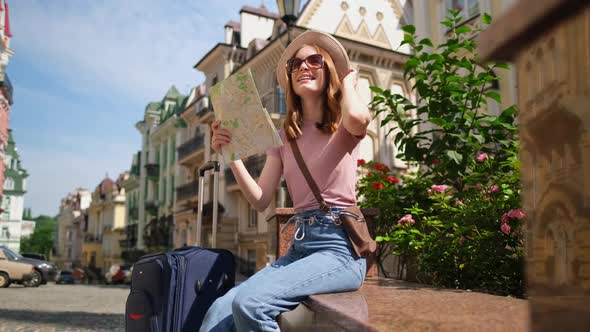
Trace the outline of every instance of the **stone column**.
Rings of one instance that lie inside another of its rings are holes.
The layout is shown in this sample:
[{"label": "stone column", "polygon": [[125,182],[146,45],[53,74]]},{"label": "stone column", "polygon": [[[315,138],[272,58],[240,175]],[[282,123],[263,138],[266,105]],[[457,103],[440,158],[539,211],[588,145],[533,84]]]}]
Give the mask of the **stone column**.
[{"label": "stone column", "polygon": [[590,222],[590,154],[588,134],[590,130],[590,2],[582,0],[521,0],[478,37],[482,60],[513,61],[516,65],[519,85],[518,98],[521,147],[521,161],[523,192],[523,208],[528,215],[525,228],[528,295],[531,303],[531,328],[535,331],[574,331],[590,330]]}]

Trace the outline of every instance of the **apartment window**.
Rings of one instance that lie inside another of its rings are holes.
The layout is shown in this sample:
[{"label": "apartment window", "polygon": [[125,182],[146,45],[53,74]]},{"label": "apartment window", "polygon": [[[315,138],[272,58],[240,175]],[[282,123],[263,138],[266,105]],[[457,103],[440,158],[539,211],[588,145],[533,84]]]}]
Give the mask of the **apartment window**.
[{"label": "apartment window", "polygon": [[170,185],[170,204],[171,206],[174,202],[175,190],[174,184],[175,186],[175,180],[174,176],[171,176]]},{"label": "apartment window", "polygon": [[171,143],[172,150],[171,157],[171,164],[173,167],[176,159],[175,153],[176,155],[176,144],[174,140]]},{"label": "apartment window", "polygon": [[445,10],[445,17],[450,9],[455,10],[459,10],[465,21],[469,20],[474,17],[480,14],[479,0],[445,0],[446,7]]},{"label": "apartment window", "polygon": [[163,181],[162,186],[163,186],[162,190],[163,192],[163,196],[162,201],[163,205],[166,205],[167,191],[167,185],[166,178],[164,178]]},{"label": "apartment window", "polygon": [[6,178],[4,185],[4,189],[9,190],[13,190],[14,188],[14,181],[13,179],[9,177],[10,178]]},{"label": "apartment window", "polygon": [[255,273],[256,269],[256,250],[248,249],[247,252],[247,275],[251,275]]},{"label": "apartment window", "polygon": [[167,168],[168,146],[167,144],[164,144],[163,149],[163,160],[161,169]]},{"label": "apartment window", "polygon": [[8,229],[8,226],[3,226],[2,229],[2,238],[6,238],[9,239],[10,237],[10,233]]},{"label": "apartment window", "polygon": [[251,228],[257,227],[258,212],[253,208],[250,208],[249,212],[248,223],[248,227]]}]

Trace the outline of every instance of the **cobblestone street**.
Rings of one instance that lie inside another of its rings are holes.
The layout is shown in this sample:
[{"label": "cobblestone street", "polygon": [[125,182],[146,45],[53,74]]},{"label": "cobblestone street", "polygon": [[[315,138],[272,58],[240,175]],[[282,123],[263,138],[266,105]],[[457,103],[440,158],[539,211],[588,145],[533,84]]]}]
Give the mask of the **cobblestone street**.
[{"label": "cobblestone street", "polygon": [[12,285],[8,288],[0,290],[0,332],[55,332],[65,331],[69,332],[82,331],[124,331],[124,314],[126,298],[129,292],[129,286],[83,285],[56,285],[52,282],[37,288],[26,288],[19,285]]}]

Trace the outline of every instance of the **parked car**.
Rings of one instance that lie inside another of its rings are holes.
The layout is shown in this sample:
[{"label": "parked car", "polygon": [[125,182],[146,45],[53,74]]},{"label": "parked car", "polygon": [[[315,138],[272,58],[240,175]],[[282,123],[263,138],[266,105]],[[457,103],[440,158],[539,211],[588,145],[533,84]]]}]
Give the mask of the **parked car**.
[{"label": "parked car", "polygon": [[53,280],[55,276],[57,270],[54,264],[44,260],[41,260],[25,257],[13,251],[9,248],[4,245],[0,244],[0,251],[4,252],[6,256],[11,257],[12,260],[32,264],[41,275],[41,284],[46,284],[48,280]]},{"label": "parked car", "polygon": [[74,284],[75,279],[74,278],[73,271],[67,270],[60,270],[62,271],[58,271],[55,277],[55,283],[58,284]]},{"label": "parked car", "polygon": [[12,255],[10,251],[5,251],[4,248],[0,248],[0,288],[8,287],[12,282],[19,283],[29,287],[38,287],[41,283],[42,277],[40,272],[32,264],[21,261],[17,257]]},{"label": "parked car", "polygon": [[110,268],[105,274],[105,280],[107,284],[131,284],[131,265],[123,264],[113,264]]},{"label": "parked car", "polygon": [[45,256],[45,255],[40,254],[36,253],[20,253],[20,255],[24,257],[29,258],[46,261],[47,260]]}]

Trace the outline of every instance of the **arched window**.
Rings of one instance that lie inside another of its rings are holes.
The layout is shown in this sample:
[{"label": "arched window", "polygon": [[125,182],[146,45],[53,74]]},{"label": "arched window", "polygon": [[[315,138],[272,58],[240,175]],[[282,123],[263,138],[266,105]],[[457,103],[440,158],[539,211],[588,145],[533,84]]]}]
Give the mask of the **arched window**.
[{"label": "arched window", "polygon": [[13,190],[14,188],[14,180],[11,178],[9,177],[5,179],[4,185],[4,189],[9,190]]}]

